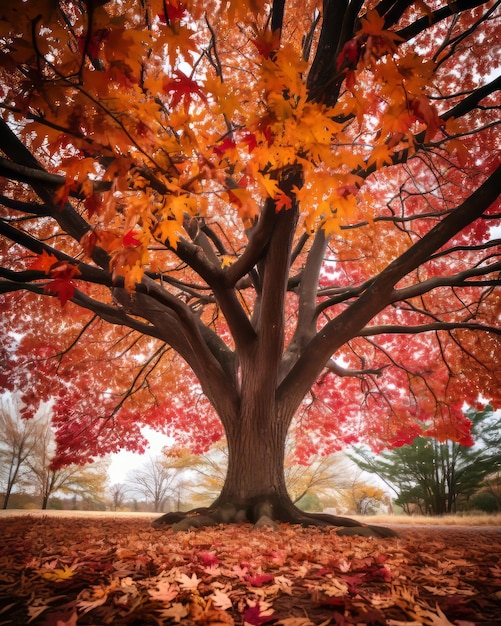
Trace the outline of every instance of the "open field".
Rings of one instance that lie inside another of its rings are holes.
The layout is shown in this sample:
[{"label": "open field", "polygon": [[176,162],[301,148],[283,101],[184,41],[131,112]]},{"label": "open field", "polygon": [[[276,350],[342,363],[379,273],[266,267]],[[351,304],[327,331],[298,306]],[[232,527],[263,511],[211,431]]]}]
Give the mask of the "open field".
[{"label": "open field", "polygon": [[402,524],[423,526],[427,525],[460,526],[476,526],[497,527],[501,528],[501,514],[490,515],[484,514],[459,514],[455,515],[436,516],[404,515],[386,515],[364,516],[349,516],[369,524],[401,525]]},{"label": "open field", "polygon": [[[466,514],[448,515],[440,517],[427,516],[389,515],[360,516],[354,515],[346,516],[368,524],[403,525],[422,526],[426,525],[455,526],[472,526],[495,527],[501,528],[501,513],[492,515],[482,514]],[[88,511],[72,511],[30,509],[9,509],[0,511],[0,521],[2,517],[23,516],[46,517],[71,517],[92,518],[141,519],[149,520],[159,517],[162,513],[140,512]]]}]

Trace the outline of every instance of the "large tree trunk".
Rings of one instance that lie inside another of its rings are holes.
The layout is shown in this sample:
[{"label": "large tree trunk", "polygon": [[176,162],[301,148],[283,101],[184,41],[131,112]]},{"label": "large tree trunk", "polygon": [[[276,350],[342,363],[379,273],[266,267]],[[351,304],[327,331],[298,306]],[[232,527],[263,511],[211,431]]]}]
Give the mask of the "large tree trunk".
[{"label": "large tree trunk", "polygon": [[195,509],[186,513],[170,512],[155,520],[152,526],[159,528],[169,525],[176,531],[222,523],[245,522],[277,528],[276,522],[296,523],[305,526],[342,526],[344,534],[357,534],[381,536],[394,536],[394,531],[381,527],[368,526],[352,519],[323,514],[307,513],[298,509],[292,501],[287,491],[284,472],[285,442],[290,421],[288,407],[279,407],[264,393],[257,392],[241,404],[241,411],[228,423],[225,419],[228,448],[228,469],[221,493],[211,507]]},{"label": "large tree trunk", "polygon": [[[219,414],[225,430],[229,452],[227,475],[220,495],[211,507],[183,513],[168,513],[152,523],[156,528],[169,523],[177,530],[228,522],[247,522],[275,527],[275,520],[306,525],[337,525],[347,527],[365,528],[365,534],[385,534],[350,519],[302,512],[295,507],[287,491],[284,473],[284,460],[286,436],[295,411],[304,395],[284,394],[278,399],[277,394],[282,374],[285,337],[285,304],[294,230],[299,214],[299,207],[293,199],[293,208],[273,214],[273,227],[255,278],[259,287],[252,317],[252,332],[244,338],[239,330],[240,320],[233,319],[233,329],[239,338],[238,369],[230,391],[237,396],[236,402],[224,403],[210,394],[213,387],[207,380],[207,371],[200,379],[202,386]],[[302,186],[302,174],[300,168],[293,167],[281,173],[279,182],[281,190],[294,198],[293,188]]]},{"label": "large tree trunk", "polygon": [[224,486],[216,504],[233,504],[240,512],[246,511],[246,518],[254,522],[264,512],[259,509],[265,507],[267,515],[272,516],[272,509],[286,506],[290,501],[287,491],[284,474],[284,454],[288,423],[283,415],[279,415],[276,407],[272,401],[267,402],[257,391],[252,403],[248,401],[243,403],[240,414],[227,430],[228,456],[228,468]]}]

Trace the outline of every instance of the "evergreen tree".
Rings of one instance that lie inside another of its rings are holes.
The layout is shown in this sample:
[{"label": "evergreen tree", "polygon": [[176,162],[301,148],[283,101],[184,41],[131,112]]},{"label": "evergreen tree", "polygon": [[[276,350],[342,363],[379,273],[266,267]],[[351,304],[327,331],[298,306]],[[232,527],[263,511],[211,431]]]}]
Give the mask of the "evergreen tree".
[{"label": "evergreen tree", "polygon": [[409,512],[417,507],[421,513],[436,515],[455,512],[459,509],[465,507],[470,499],[482,486],[486,478],[498,471],[501,465],[501,443],[500,417],[489,405],[483,410],[478,412],[472,409],[466,411],[466,415],[472,424],[472,434],[475,442],[474,446],[464,446],[452,441],[440,442],[430,437],[418,437],[411,443],[392,450],[386,450],[377,455],[363,448],[356,448],[356,453],[350,457],[364,470],[376,474],[398,494],[395,502]]}]

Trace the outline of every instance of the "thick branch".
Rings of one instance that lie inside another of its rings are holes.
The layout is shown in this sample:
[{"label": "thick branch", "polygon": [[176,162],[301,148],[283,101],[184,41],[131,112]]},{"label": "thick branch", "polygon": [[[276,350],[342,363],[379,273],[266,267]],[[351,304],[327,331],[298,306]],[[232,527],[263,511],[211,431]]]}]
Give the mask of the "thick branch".
[{"label": "thick branch", "polygon": [[139,315],[148,320],[157,328],[160,338],[173,347],[188,363],[201,383],[204,392],[222,417],[235,413],[237,401],[235,383],[235,371],[233,355],[222,341],[218,340],[216,336],[185,303],[166,291],[154,281],[144,278],[142,283],[137,285],[136,293],[132,296],[122,291],[114,293],[133,315]]},{"label": "thick branch", "polygon": [[[52,187],[60,187],[66,184],[66,177],[58,174],[52,174],[40,168],[30,167],[15,162],[11,160],[0,157],[0,176],[19,182],[27,183],[32,186],[37,183],[40,183]],[[108,191],[111,187],[111,182],[93,181],[93,187],[96,192]],[[84,197],[77,193],[73,193],[74,197]]]},{"label": "thick branch", "polygon": [[381,0],[375,8],[379,15],[385,18],[385,28],[387,29],[398,22],[407,8],[413,4],[413,0]]},{"label": "thick branch", "polygon": [[248,231],[248,235],[249,241],[243,253],[225,272],[225,283],[227,287],[232,287],[255,267],[262,256],[271,236],[276,219],[275,203],[269,198],[264,204],[262,212],[256,225]]},{"label": "thick branch", "polygon": [[342,345],[355,336],[359,335],[369,321],[395,299],[394,286],[404,277],[425,262],[455,235],[482,215],[498,197],[501,186],[501,166],[499,166],[481,186],[454,211],[399,257],[387,266],[373,281],[364,293],[344,311],[324,326],[309,344],[278,390],[278,399],[287,398],[298,405],[301,400],[319,374],[328,360]]},{"label": "thick branch", "polygon": [[255,332],[233,288],[227,287],[222,268],[209,260],[201,247],[185,240],[181,240],[178,244],[176,251],[179,258],[185,262],[200,275],[212,289],[215,297],[222,310],[227,321],[236,344],[239,349],[244,349],[255,337]]},{"label": "thick branch", "polygon": [[0,195],[0,204],[15,211],[27,214],[30,216],[47,217],[51,215],[50,210],[45,205],[34,202],[26,202],[8,197],[4,195]]},{"label": "thick branch", "polygon": [[450,331],[460,329],[464,329],[474,331],[481,331],[501,335],[501,328],[491,326],[477,323],[465,322],[438,322],[427,323],[429,324],[403,326],[395,324],[369,326],[363,329],[357,336],[369,337],[384,334],[416,334],[439,331]]},{"label": "thick branch", "polygon": [[441,8],[431,12],[431,14],[418,19],[408,26],[398,31],[396,33],[406,41],[408,41],[430,27],[430,25],[435,24],[451,16],[487,3],[486,0],[459,0],[455,2],[448,2]]},{"label": "thick branch", "polygon": [[[155,327],[140,321],[127,315],[123,309],[109,305],[94,299],[78,290],[75,290],[74,297],[70,300],[74,303],[94,313],[104,320],[114,325],[125,326],[146,335],[160,339],[162,338],[155,328]],[[44,283],[39,282],[35,283],[29,282],[30,275],[32,279],[35,272],[25,272],[18,274],[4,270],[0,275],[5,276],[9,280],[0,280],[0,293],[11,293],[15,291],[28,291],[32,293],[46,297],[58,297],[44,294]],[[34,278],[40,278],[39,275]]]},{"label": "thick branch", "polygon": [[[76,212],[68,201],[61,207],[54,202],[54,184],[49,185],[44,181],[32,179],[30,185],[50,210],[52,216],[59,224],[62,230],[79,242],[86,233],[90,230],[90,226],[83,217]],[[0,148],[13,162],[36,171],[46,173],[44,169],[30,152],[13,132],[6,122],[0,118]],[[103,268],[108,268],[109,262],[109,256],[100,248],[96,247],[92,259]]]},{"label": "thick branch", "polygon": [[427,293],[434,289],[445,286],[454,287],[489,286],[494,286],[501,285],[500,277],[490,281],[470,281],[472,277],[483,276],[495,272],[499,273],[501,270],[501,262],[492,263],[492,264],[475,268],[469,269],[451,276],[443,276],[435,277],[411,286],[399,289],[394,291],[394,302],[405,300]]},{"label": "thick branch", "polygon": [[477,107],[481,100],[495,92],[501,90],[501,75],[492,81],[478,88],[459,102],[458,104],[448,111],[441,115],[441,118],[445,121],[451,118],[457,118],[465,115]]},{"label": "thick branch", "polygon": [[351,369],[345,368],[341,366],[332,359],[330,359],[326,365],[326,369],[334,373],[338,376],[343,377],[356,377],[370,375],[374,375],[378,376],[382,374],[384,367],[378,368],[370,368],[358,370]]},{"label": "thick branch", "polygon": [[296,330],[285,355],[282,370],[282,377],[286,372],[292,365],[304,346],[314,335],[316,331],[316,304],[319,276],[328,243],[328,239],[323,229],[319,229],[316,234],[307,258],[306,264],[302,272],[298,290],[299,301],[298,306],[298,319]]},{"label": "thick branch", "polygon": [[258,342],[257,369],[261,370],[259,374],[263,377],[262,383],[263,393],[267,390],[274,395],[280,374],[281,360],[284,346],[285,326],[285,302],[293,238],[299,214],[299,207],[292,190],[295,187],[300,187],[302,183],[302,171],[298,168],[292,168],[283,172],[279,181],[279,188],[290,197],[292,202],[292,208],[277,212],[274,230],[262,264],[261,271],[263,277],[260,303],[254,310],[258,312],[256,319]]},{"label": "thick branch", "polygon": [[353,35],[360,8],[364,3],[360,0],[323,0],[323,20],[317,50],[308,75],[307,86],[310,99],[314,101],[322,101],[328,104],[333,104],[337,99],[342,81],[344,76],[338,72],[336,65],[338,56],[343,46]]},{"label": "thick branch", "polygon": [[274,0],[272,5],[272,9],[271,28],[272,32],[277,32],[281,33],[283,24],[284,11],[285,7],[285,0]]},{"label": "thick branch", "polygon": [[[17,243],[35,254],[39,255],[45,252],[54,256],[60,261],[64,261],[76,266],[79,270],[81,279],[91,283],[104,285],[111,288],[112,283],[110,274],[96,267],[77,261],[72,257],[33,237],[24,231],[14,227],[11,224],[0,219],[0,232],[11,241]],[[28,280],[33,280],[33,278],[28,278]]]}]

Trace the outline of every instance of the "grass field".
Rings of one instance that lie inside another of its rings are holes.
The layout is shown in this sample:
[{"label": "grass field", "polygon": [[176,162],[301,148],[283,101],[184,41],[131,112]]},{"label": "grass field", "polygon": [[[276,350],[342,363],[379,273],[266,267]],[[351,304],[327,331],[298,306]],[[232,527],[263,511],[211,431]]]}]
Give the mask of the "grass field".
[{"label": "grass field", "polygon": [[400,524],[423,525],[478,526],[501,527],[501,514],[461,514],[440,516],[404,515],[386,515],[364,516],[351,516],[355,519],[368,523],[393,525]]},{"label": "grass field", "polygon": [[[415,525],[422,526],[429,525],[452,526],[472,526],[501,527],[501,514],[477,514],[466,514],[448,515],[439,517],[433,516],[385,515],[363,516],[347,516],[365,523],[374,524],[399,525]],[[150,520],[160,516],[160,513],[123,512],[103,511],[71,511],[28,509],[9,509],[0,511],[0,519],[4,517],[19,516],[52,517],[117,518],[130,518]]]}]

